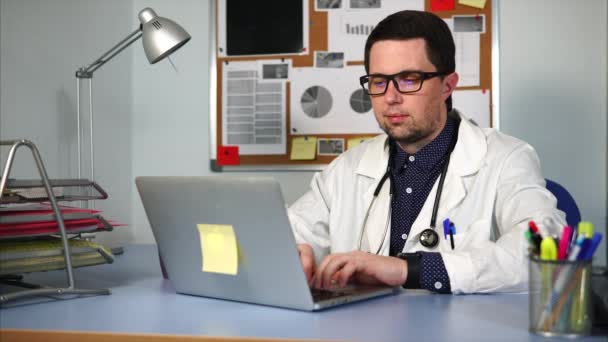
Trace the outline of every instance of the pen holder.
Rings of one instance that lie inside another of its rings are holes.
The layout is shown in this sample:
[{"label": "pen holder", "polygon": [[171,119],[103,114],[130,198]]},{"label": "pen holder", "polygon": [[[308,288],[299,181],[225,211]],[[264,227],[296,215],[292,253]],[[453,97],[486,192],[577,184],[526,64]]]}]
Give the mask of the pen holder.
[{"label": "pen holder", "polygon": [[547,336],[577,336],[590,334],[592,323],[592,311],[590,279],[591,269],[591,261],[557,261],[541,260],[536,256],[530,256],[529,261],[529,317],[530,331],[539,334]]}]

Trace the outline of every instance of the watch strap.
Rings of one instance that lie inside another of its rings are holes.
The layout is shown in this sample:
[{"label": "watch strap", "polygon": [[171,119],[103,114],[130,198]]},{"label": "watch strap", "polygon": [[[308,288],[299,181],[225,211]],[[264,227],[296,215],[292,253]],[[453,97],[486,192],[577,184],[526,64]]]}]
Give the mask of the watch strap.
[{"label": "watch strap", "polygon": [[402,286],[409,289],[418,289],[421,287],[420,283],[420,271],[422,254],[418,252],[416,253],[401,253],[397,254],[397,257],[407,262],[408,272],[406,282]]}]

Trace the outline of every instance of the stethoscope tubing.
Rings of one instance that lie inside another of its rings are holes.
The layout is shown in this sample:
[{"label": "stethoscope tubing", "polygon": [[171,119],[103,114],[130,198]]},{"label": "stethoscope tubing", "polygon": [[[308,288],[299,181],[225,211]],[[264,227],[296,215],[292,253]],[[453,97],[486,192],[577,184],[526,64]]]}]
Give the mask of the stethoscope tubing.
[{"label": "stethoscope tubing", "polygon": [[[362,242],[370,212],[383,186],[387,179],[390,181],[389,200],[390,206],[389,204],[388,216],[386,220],[385,227],[380,246],[374,254],[378,255],[383,248],[388,232],[390,220],[392,213],[392,202],[394,190],[394,183],[392,174],[394,147],[395,143],[389,137],[389,158],[386,172],[382,177],[373,193],[373,197],[366,211],[363,222],[360,235],[359,234],[358,250],[362,250]],[[456,145],[460,122],[460,118],[457,118],[457,123],[455,128],[446,159],[442,168],[441,174],[433,206],[429,229],[435,231],[437,215],[441,196],[450,160],[451,154]],[[438,243],[437,243],[430,247],[431,248],[437,247]]]}]

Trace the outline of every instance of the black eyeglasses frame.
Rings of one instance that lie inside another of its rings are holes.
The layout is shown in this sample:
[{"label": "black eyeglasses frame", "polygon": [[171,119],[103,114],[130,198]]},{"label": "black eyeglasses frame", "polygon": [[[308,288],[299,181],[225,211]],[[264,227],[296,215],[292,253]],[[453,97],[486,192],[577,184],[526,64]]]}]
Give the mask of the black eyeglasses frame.
[{"label": "black eyeglasses frame", "polygon": [[[376,73],[374,74],[369,74],[361,76],[359,80],[362,87],[366,94],[370,96],[377,96],[384,95],[388,89],[388,86],[391,80],[395,88],[399,93],[405,94],[414,93],[420,91],[425,80],[440,76],[444,76],[449,74],[452,72],[429,72],[419,71],[405,70],[394,74],[388,75]],[[417,74],[421,75],[420,80],[420,84],[418,89],[409,91],[401,91],[395,77],[405,74]],[[379,93],[370,93],[364,85],[369,82],[369,78],[373,76],[378,76],[387,78],[387,83],[385,88],[383,92]]]}]

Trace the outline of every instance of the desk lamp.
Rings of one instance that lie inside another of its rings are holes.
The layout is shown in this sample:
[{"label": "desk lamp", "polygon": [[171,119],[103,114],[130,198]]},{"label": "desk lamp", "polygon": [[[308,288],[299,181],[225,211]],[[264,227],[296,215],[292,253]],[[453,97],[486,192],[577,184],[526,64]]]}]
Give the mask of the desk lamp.
[{"label": "desk lamp", "polygon": [[92,95],[92,77],[94,72],[137,40],[142,37],[143,45],[148,61],[153,64],[165,58],[189,41],[191,37],[180,25],[169,19],[159,16],[150,8],[145,8],[137,14],[141,25],[133,32],[89,65],[81,67],[76,71],[77,85],[77,97],[78,163],[78,178],[81,178],[82,167],[81,154],[81,144],[82,146],[80,109],[81,97],[80,88],[82,79],[88,79],[89,103],[90,155],[90,171],[91,181],[94,181],[93,120]]}]

